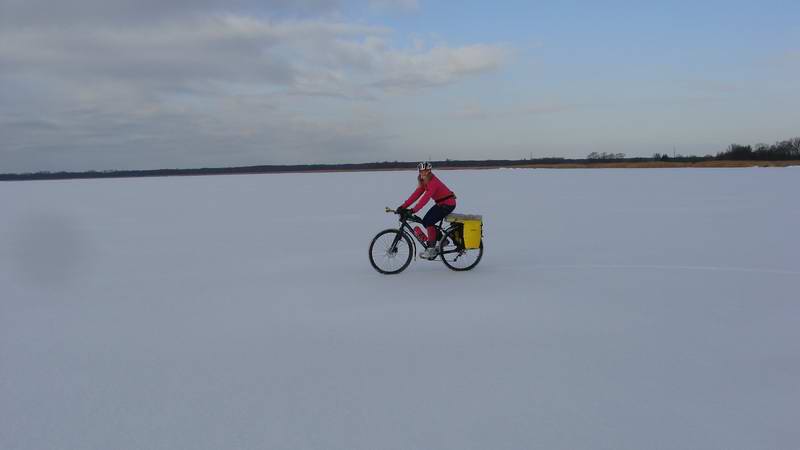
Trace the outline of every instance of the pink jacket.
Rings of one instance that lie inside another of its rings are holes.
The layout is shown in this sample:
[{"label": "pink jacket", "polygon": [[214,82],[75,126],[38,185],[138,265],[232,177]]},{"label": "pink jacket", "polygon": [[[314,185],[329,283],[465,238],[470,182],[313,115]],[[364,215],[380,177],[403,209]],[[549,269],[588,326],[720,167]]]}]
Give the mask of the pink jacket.
[{"label": "pink jacket", "polygon": [[422,195],[422,197],[412,209],[415,214],[427,204],[432,197],[437,204],[452,206],[456,206],[455,194],[442,182],[434,175],[432,175],[426,186],[421,186],[416,189],[406,201],[402,204],[401,208],[406,208],[418,198]]}]

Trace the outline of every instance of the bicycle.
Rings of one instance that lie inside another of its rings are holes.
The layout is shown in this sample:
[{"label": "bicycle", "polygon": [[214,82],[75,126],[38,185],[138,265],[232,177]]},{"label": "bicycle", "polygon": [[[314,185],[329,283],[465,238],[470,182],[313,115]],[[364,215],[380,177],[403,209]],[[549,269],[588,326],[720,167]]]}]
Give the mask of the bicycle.
[{"label": "bicycle", "polygon": [[[369,260],[374,269],[383,274],[398,274],[408,267],[412,259],[417,253],[417,242],[425,249],[426,243],[418,237],[409,223],[422,223],[422,219],[415,215],[400,213],[387,207],[384,212],[399,214],[400,226],[396,229],[387,229],[380,232],[374,237],[369,247]],[[465,248],[461,223],[451,223],[449,227],[445,229],[441,225],[448,219],[446,218],[435,224],[438,239],[436,243],[437,254],[432,260],[440,258],[447,267],[455,271],[465,271],[473,269],[481,260],[483,253],[483,242],[482,238],[478,248],[472,249]]]}]

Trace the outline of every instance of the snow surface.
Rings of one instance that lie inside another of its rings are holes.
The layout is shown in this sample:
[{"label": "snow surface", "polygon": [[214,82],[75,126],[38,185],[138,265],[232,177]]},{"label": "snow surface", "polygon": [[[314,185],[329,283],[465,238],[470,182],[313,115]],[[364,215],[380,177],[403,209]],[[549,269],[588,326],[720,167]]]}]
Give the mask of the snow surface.
[{"label": "snow surface", "polygon": [[396,223],[382,208],[399,204],[415,186],[412,172],[301,174],[5,183],[0,186],[0,443],[1,449],[638,449],[800,449],[800,213],[800,170],[754,169],[558,170],[500,170],[441,172],[440,176],[459,196],[458,212],[484,214],[486,252],[476,271],[453,273],[439,262],[416,261],[400,276],[381,276],[368,264],[367,247],[374,234]]}]

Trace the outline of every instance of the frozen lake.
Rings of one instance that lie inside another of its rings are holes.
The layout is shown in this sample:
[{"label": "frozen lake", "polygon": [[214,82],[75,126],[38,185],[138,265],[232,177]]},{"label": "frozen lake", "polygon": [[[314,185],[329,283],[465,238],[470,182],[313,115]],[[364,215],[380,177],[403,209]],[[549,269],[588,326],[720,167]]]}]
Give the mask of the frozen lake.
[{"label": "frozen lake", "polygon": [[529,170],[441,171],[438,176],[459,195],[458,212],[484,214],[486,252],[474,271],[455,274],[439,262],[415,261],[399,276],[382,276],[368,265],[367,247],[374,234],[397,223],[383,208],[400,204],[414,189],[414,172],[299,174],[1,183],[0,194],[0,447],[5,450],[80,449],[632,449],[800,449],[800,169]]}]

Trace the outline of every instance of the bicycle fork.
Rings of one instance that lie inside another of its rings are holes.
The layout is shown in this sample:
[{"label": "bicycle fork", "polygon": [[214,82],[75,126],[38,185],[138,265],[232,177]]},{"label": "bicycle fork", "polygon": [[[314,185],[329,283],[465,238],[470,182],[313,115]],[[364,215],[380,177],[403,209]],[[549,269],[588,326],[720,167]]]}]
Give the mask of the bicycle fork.
[{"label": "bicycle fork", "polygon": [[[388,250],[393,254],[397,252],[397,247],[398,245],[405,235],[405,231],[401,228],[398,232],[392,244]],[[415,261],[417,254],[417,249],[416,242],[412,239],[410,239],[412,245],[411,245]]]}]

